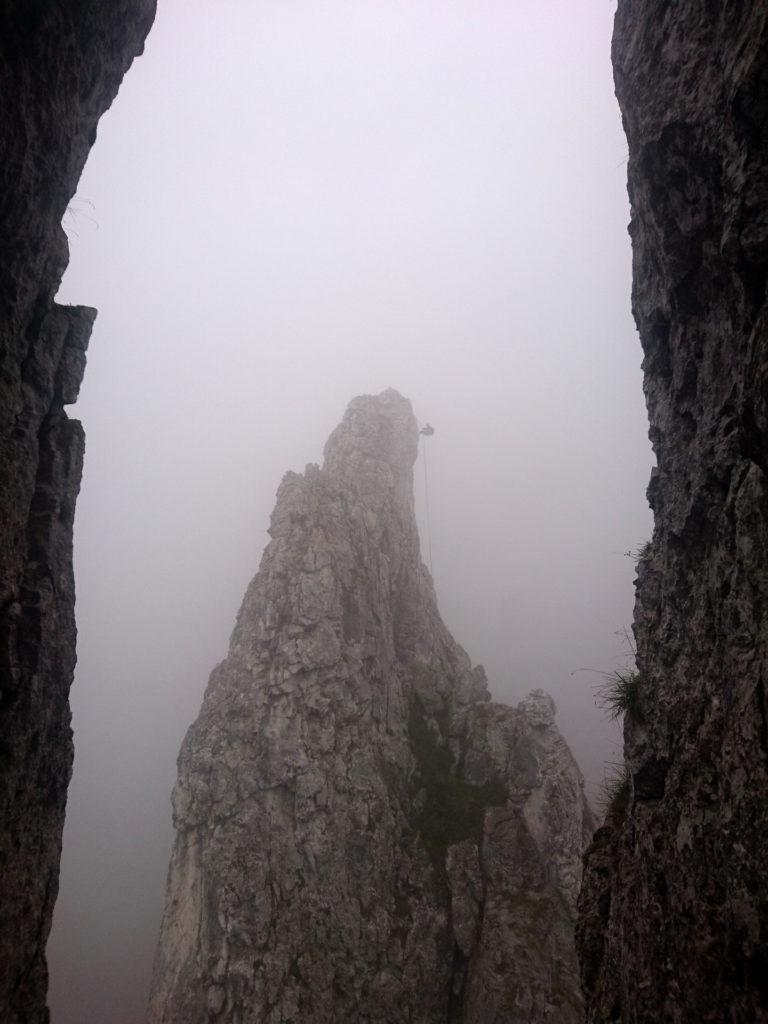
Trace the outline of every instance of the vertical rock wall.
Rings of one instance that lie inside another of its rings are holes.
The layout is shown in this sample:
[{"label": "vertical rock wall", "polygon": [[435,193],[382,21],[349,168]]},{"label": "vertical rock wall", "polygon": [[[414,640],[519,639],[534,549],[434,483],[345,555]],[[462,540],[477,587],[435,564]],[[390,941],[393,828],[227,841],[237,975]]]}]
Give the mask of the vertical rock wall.
[{"label": "vertical rock wall", "polygon": [[554,702],[537,690],[515,709],[489,702],[483,669],[474,668],[440,621],[430,577],[421,562],[411,487],[419,433],[408,402],[394,391],[355,399],[325,448],[325,465],[284,477],[261,567],[247,591],[225,661],[212,673],[201,711],[183,743],[173,804],[176,833],[150,1008],[150,1024],[392,1024],[579,1023],[582,1015],[572,931],[583,849],[592,827],[579,771],[554,722]]},{"label": "vertical rock wall", "polygon": [[72,526],[85,442],[81,425],[67,417],[63,407],[76,399],[95,311],[81,307],[60,307],[52,301],[67,262],[67,243],[60,224],[94,138],[98,119],[111,102],[133,57],[140,51],[154,14],[154,0],[70,0],[66,3],[2,0],[0,7],[0,571],[0,1020],[5,1024],[47,1022],[45,949],[57,887],[61,835],[72,754],[68,693],[75,664],[74,588],[72,574]]},{"label": "vertical rock wall", "polygon": [[656,518],[653,540],[639,561],[635,621],[640,682],[625,721],[626,783],[620,786],[607,819],[589,851],[580,903],[579,946],[589,1022],[754,1024],[768,1020],[768,715],[768,348],[765,300],[768,252],[768,5],[758,1],[620,0],[614,38],[615,81],[629,144],[629,186],[634,267],[633,308],[642,343],[650,433],[658,463],[647,493]]}]

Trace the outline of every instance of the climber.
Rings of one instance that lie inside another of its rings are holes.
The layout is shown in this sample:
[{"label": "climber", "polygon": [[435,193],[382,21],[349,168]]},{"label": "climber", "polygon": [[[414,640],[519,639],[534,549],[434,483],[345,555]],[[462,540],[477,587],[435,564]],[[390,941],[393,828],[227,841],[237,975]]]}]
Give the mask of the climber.
[{"label": "climber", "polygon": [[435,432],[433,427],[428,423],[420,430],[420,434],[426,436],[432,436]]}]

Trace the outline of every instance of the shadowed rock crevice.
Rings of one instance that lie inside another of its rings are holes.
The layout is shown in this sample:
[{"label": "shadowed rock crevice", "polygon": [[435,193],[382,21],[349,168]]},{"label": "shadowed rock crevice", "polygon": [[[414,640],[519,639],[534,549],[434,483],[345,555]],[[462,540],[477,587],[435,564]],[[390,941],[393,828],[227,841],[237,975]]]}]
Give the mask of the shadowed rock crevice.
[{"label": "shadowed rock crevice", "polygon": [[409,403],[392,390],[354,400],[326,446],[324,466],[284,477],[271,522],[271,541],[243,601],[227,658],[212,674],[201,711],[183,743],[173,803],[176,833],[150,1007],[151,1024],[334,1022],[477,1024],[489,1020],[580,1021],[581,1010],[572,936],[583,846],[592,828],[580,774],[554,723],[554,703],[539,690],[514,709],[490,702],[484,673],[451,638],[439,616],[431,579],[421,560],[413,504],[413,473],[419,434]]}]

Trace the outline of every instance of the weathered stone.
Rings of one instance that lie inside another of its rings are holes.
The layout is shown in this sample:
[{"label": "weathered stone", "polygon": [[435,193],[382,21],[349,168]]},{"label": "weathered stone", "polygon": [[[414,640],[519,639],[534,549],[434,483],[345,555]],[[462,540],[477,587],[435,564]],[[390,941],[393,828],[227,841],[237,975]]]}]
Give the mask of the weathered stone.
[{"label": "weathered stone", "polygon": [[52,302],[69,255],[61,222],[93,140],[98,119],[111,102],[153,19],[154,0],[54,4],[37,0],[6,2],[0,11],[0,237],[0,601],[0,1018],[4,1024],[35,1024],[49,1020],[45,1004],[47,977],[44,952],[57,890],[61,835],[72,756],[68,694],[75,662],[74,588],[72,574],[72,527],[84,445],[81,424],[67,418],[63,407],[76,399],[85,364],[85,353],[95,311],[82,307],[61,307]]},{"label": "weathered stone", "polygon": [[625,755],[628,773],[590,850],[580,904],[579,945],[589,1022],[747,1024],[768,1021],[768,876],[764,865],[768,829],[768,480],[768,344],[765,285],[768,274],[768,6],[756,0],[722,3],[620,0],[614,35],[615,80],[629,144],[629,186],[634,264],[633,308],[643,347],[650,435],[658,461],[648,491],[655,518],[654,538],[639,560],[635,622],[639,675],[636,697],[625,721]]},{"label": "weathered stone", "polygon": [[393,391],[355,399],[326,446],[324,467],[284,477],[271,523],[271,541],[243,601],[226,660],[212,674],[199,717],[183,742],[174,797],[175,843],[150,1007],[151,1024],[334,1022],[563,1022],[581,1020],[572,926],[582,853],[592,825],[577,767],[554,725],[554,703],[539,690],[516,709],[490,703],[484,673],[451,638],[439,617],[430,576],[421,562],[411,487],[419,434],[409,403]]}]

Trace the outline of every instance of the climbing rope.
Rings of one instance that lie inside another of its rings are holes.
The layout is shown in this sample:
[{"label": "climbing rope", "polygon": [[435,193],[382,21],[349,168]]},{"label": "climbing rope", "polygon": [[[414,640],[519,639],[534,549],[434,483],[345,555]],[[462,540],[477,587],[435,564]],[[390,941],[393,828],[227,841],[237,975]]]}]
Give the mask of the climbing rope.
[{"label": "climbing rope", "polygon": [[433,577],[431,533],[429,495],[426,447],[426,438],[431,435],[422,430],[421,435],[423,438],[422,450],[423,456],[425,504],[428,556],[430,573]]}]

